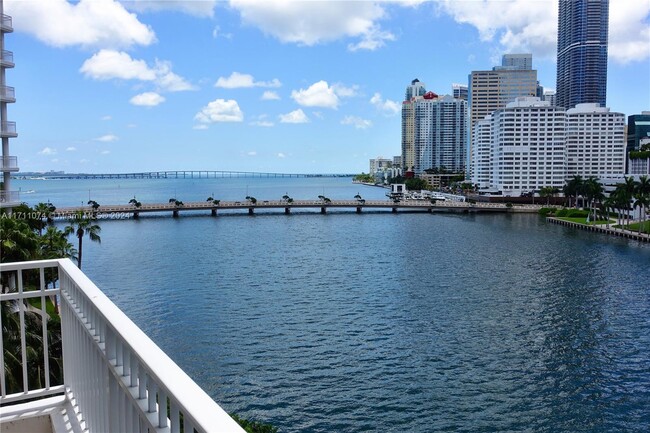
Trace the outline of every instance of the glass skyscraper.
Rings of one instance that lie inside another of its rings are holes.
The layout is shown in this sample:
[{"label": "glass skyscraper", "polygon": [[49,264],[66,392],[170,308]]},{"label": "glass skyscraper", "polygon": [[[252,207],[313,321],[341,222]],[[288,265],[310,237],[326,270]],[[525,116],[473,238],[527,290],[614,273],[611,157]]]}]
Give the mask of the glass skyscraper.
[{"label": "glass skyscraper", "polygon": [[569,109],[580,103],[599,103],[602,107],[606,106],[607,68],[608,28],[608,0],[559,0],[558,30],[556,97],[557,105]]}]

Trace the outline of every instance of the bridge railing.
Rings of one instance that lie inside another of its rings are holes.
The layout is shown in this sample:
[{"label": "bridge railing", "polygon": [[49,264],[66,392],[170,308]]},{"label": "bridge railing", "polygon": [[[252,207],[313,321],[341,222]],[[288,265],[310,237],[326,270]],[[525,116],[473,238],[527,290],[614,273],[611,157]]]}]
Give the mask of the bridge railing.
[{"label": "bridge railing", "polygon": [[[0,296],[4,317],[12,318],[9,324],[3,323],[0,356],[1,372],[12,371],[12,376],[1,374],[0,404],[19,403],[41,396],[63,393],[77,410],[79,422],[83,421],[87,432],[141,432],[154,431],[175,433],[216,431],[230,433],[242,433],[243,429],[194,382],[68,259],[3,264],[0,267],[0,279],[6,286]],[[57,384],[50,382],[50,371],[54,366],[51,345],[56,344],[57,329],[48,328],[58,321],[52,319],[52,301],[59,298],[63,375],[63,383]],[[6,344],[10,344],[20,362],[4,357]],[[29,330],[26,325],[34,321],[34,314],[41,328]],[[44,372],[44,383],[32,374],[36,370]],[[31,357],[33,351],[44,354],[42,360]],[[18,382],[19,391],[8,392]],[[42,348],[33,347],[40,342]]]}]

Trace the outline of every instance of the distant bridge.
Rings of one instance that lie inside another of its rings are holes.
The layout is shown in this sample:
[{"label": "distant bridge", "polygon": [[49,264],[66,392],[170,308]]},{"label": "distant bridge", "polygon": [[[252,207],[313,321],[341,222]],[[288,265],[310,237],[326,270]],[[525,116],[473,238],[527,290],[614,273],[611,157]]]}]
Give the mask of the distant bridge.
[{"label": "distant bridge", "polygon": [[86,214],[92,214],[101,219],[125,219],[131,217],[138,218],[141,213],[156,213],[171,212],[176,218],[181,212],[192,211],[209,211],[212,216],[217,216],[218,212],[225,211],[240,210],[252,215],[258,210],[279,210],[289,215],[293,209],[318,209],[323,215],[330,209],[349,209],[360,213],[365,209],[384,209],[392,212],[405,211],[444,212],[474,213],[481,212],[504,212],[537,213],[541,205],[519,205],[509,206],[505,204],[489,203],[445,202],[433,202],[422,200],[405,200],[397,202],[389,200],[331,200],[326,202],[321,200],[297,200],[289,202],[285,200],[268,200],[252,202],[244,199],[244,201],[221,201],[217,204],[210,202],[197,202],[185,203],[178,205],[174,203],[142,204],[138,207],[131,205],[100,205],[96,210],[89,206],[61,208],[55,211],[51,217],[58,218],[69,218],[81,211]]},{"label": "distant bridge", "polygon": [[331,177],[352,177],[356,174],[307,174],[285,173],[250,172],[242,171],[226,171],[204,170],[176,170],[172,171],[157,171],[126,173],[28,173],[17,173],[16,178],[35,178],[58,179],[183,179],[187,178],[192,179],[223,178],[308,178]]}]

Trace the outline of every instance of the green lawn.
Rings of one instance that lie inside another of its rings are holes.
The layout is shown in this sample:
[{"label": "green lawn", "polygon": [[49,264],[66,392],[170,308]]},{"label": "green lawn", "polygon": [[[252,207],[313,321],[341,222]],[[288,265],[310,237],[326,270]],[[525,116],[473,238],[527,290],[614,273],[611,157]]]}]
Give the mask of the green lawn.
[{"label": "green lawn", "polygon": [[627,229],[633,232],[638,232],[639,228],[639,225],[642,225],[641,229],[641,233],[646,233],[650,234],[650,221],[646,221],[642,223],[632,223],[628,226],[623,226],[619,225],[613,226],[616,228],[620,228]]},{"label": "green lawn", "polygon": [[557,219],[587,225],[602,225],[607,224],[607,221],[603,220],[594,222],[587,222],[587,218],[585,217],[557,217]]}]

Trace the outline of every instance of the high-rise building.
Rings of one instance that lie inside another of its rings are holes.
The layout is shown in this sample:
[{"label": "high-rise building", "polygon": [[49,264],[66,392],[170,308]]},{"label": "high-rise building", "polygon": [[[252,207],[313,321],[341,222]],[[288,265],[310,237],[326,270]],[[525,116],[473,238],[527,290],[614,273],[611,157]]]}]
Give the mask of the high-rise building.
[{"label": "high-rise building", "polygon": [[[501,192],[505,196],[516,196],[538,190],[544,187],[555,187],[560,188],[564,185],[566,173],[566,113],[564,108],[552,106],[536,97],[521,97],[507,104],[505,108],[495,111],[493,115],[482,120],[474,129],[474,138],[476,145],[471,158],[478,164],[473,171],[472,182],[486,188]],[[485,156],[488,141],[490,142],[489,157]],[[486,185],[485,178],[489,173],[489,180]],[[488,123],[492,129],[487,133]]]},{"label": "high-rise building", "polygon": [[467,101],[468,99],[468,87],[467,85],[459,84],[452,84],[452,96],[457,99],[461,99]]},{"label": "high-rise building", "polygon": [[0,192],[0,207],[5,208],[10,208],[20,203],[19,197],[17,192],[11,190],[11,172],[18,171],[17,160],[17,156],[11,156],[9,146],[9,139],[17,136],[15,122],[7,121],[7,107],[9,103],[15,102],[15,92],[14,88],[6,85],[6,69],[14,67],[13,58],[13,53],[5,49],[4,40],[5,34],[13,32],[12,18],[4,13],[2,0],[0,0],[0,12],[1,16],[0,31],[0,50],[1,54],[0,63],[0,115],[1,119],[0,128],[0,135],[2,142],[2,158],[0,161],[0,169],[3,175],[3,180],[2,189]]},{"label": "high-rise building", "polygon": [[471,132],[475,124],[497,110],[503,108],[518,97],[529,96],[535,96],[537,92],[537,71],[532,69],[522,69],[514,67],[503,66],[495,67],[491,70],[473,71],[469,77],[469,132],[469,154],[472,154]]},{"label": "high-rise building", "polygon": [[527,53],[525,54],[504,54],[502,57],[502,68],[510,68],[524,70],[532,70],[532,54]]},{"label": "high-rise building", "polygon": [[640,150],[640,140],[645,138],[650,140],[650,111],[644,111],[640,114],[636,114],[628,116],[627,137],[627,150],[630,151]]},{"label": "high-rise building", "polygon": [[405,101],[408,101],[417,96],[423,96],[426,92],[425,84],[420,82],[417,78],[411,81],[411,85],[407,86],[405,94]]},{"label": "high-rise building", "polygon": [[608,0],[559,0],[557,59],[557,77],[556,81],[557,105],[569,109],[581,103],[599,103],[602,107],[606,107],[607,65],[608,35]]},{"label": "high-rise building", "polygon": [[609,108],[601,107],[595,103],[578,104],[575,108],[567,110],[567,174],[567,178],[577,175],[584,177],[611,178],[619,177],[625,175],[626,155],[625,118],[624,113],[611,112]]},{"label": "high-rise building", "polygon": [[466,131],[467,105],[466,101],[447,95],[440,97],[432,92],[428,92],[423,97],[415,98],[415,152],[414,171],[416,175],[423,173],[426,169],[439,169],[443,168],[454,173],[460,173],[465,171],[466,149]]},{"label": "high-rise building", "polygon": [[489,188],[490,184],[491,172],[492,130],[492,116],[488,115],[484,119],[477,122],[474,126],[472,134],[473,134],[474,150],[471,156],[471,169],[470,178],[473,184],[478,186],[481,189]]},{"label": "high-rise building", "polygon": [[544,101],[548,101],[549,105],[553,106],[557,105],[556,102],[556,92],[552,90],[545,90],[541,99]]},{"label": "high-rise building", "polygon": [[415,103],[413,99],[403,101],[402,106],[402,135],[401,133],[402,139],[401,145],[402,151],[402,161],[403,165],[402,167],[405,172],[412,170],[415,163]]}]

